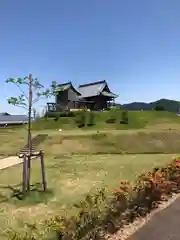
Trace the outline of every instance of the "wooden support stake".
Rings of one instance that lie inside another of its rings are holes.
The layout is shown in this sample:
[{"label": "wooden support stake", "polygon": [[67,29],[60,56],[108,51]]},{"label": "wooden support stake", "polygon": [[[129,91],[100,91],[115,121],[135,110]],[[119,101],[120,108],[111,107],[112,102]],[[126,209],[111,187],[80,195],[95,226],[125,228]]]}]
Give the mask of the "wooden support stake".
[{"label": "wooden support stake", "polygon": [[44,154],[41,150],[40,155],[41,166],[42,174],[42,178],[43,190],[46,191],[47,189],[47,184],[45,174],[44,159]]},{"label": "wooden support stake", "polygon": [[27,182],[27,158],[26,154],[24,154],[23,159],[23,187],[22,191],[23,189],[23,194],[27,193],[26,192]]},{"label": "wooden support stake", "polygon": [[29,193],[30,189],[30,182],[31,168],[31,155],[28,155],[27,158],[27,190]]}]

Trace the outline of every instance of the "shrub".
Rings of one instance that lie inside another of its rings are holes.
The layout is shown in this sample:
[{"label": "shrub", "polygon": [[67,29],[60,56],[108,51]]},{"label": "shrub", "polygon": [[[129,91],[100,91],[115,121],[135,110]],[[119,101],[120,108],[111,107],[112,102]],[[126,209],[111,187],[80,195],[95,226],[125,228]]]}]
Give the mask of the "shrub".
[{"label": "shrub", "polygon": [[54,116],[54,121],[58,121],[60,117],[59,113],[55,113]]},{"label": "shrub", "polygon": [[112,108],[109,112],[109,115],[107,120],[106,121],[107,124],[112,124],[116,122],[117,116],[117,112],[119,112],[116,108]]},{"label": "shrub", "polygon": [[128,124],[128,112],[127,111],[123,111],[121,115],[120,125],[121,124]]},{"label": "shrub", "polygon": [[165,108],[161,105],[156,105],[154,109],[156,111],[165,111]]},{"label": "shrub", "polygon": [[73,112],[69,111],[63,111],[65,112],[60,112],[60,117],[74,117],[75,115]]},{"label": "shrub", "polygon": [[48,118],[52,118],[67,117],[74,117],[75,115],[73,112],[69,111],[64,111],[60,112],[46,112],[45,117]]},{"label": "shrub", "polygon": [[[110,233],[114,233],[121,227],[125,224],[131,223],[134,219],[140,216],[143,217],[153,209],[157,207],[160,201],[166,200],[173,193],[177,193],[180,189],[180,184],[179,186],[180,178],[180,165],[178,168],[177,162],[173,161],[167,168],[156,169],[152,172],[140,175],[136,181],[135,185],[131,185],[128,181],[122,181],[119,188],[114,191],[112,199],[108,206],[106,217],[104,219],[104,225],[105,231],[108,231]],[[173,174],[173,180],[171,180]]]},{"label": "shrub", "polygon": [[75,207],[77,211],[77,215],[74,216],[69,218],[59,217],[51,219],[48,223],[49,228],[50,228],[56,231],[58,240],[59,239],[66,240],[66,239],[73,240],[78,240],[82,239],[86,240],[95,239],[101,239],[101,234],[99,226],[101,222],[101,217],[102,213],[100,207],[102,202],[104,202],[105,198],[105,189],[102,189],[95,194],[93,195],[87,195],[84,200],[80,201],[78,204],[74,204],[74,208]]},{"label": "shrub", "polygon": [[111,117],[107,119],[106,122],[107,124],[111,124],[116,122],[116,118]]},{"label": "shrub", "polygon": [[75,124],[76,124],[78,128],[81,128],[85,126],[86,122],[86,111],[85,110],[83,111],[76,112]]},{"label": "shrub", "polygon": [[93,112],[91,111],[87,112],[87,116],[86,114],[87,118],[87,126],[93,126],[95,124],[94,121],[95,117]]}]

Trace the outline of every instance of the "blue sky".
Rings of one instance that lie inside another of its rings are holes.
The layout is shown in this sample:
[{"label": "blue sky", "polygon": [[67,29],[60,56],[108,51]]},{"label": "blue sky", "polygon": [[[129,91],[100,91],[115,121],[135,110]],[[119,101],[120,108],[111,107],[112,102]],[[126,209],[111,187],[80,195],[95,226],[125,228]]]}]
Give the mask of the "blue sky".
[{"label": "blue sky", "polygon": [[135,101],[151,101],[163,98],[167,98],[179,100],[180,78],[180,0],[125,0],[51,0],[33,0],[29,1],[19,0],[0,0],[0,32],[0,99],[1,103],[0,112],[5,111],[12,113],[23,113],[23,110],[8,105],[6,99],[9,96],[15,96],[19,94],[19,90],[10,85],[3,84],[8,77],[23,77],[31,73],[36,77],[47,87],[54,79],[59,83],[71,80],[76,85],[102,79],[107,79],[112,91],[119,94],[118,102],[123,103]]}]

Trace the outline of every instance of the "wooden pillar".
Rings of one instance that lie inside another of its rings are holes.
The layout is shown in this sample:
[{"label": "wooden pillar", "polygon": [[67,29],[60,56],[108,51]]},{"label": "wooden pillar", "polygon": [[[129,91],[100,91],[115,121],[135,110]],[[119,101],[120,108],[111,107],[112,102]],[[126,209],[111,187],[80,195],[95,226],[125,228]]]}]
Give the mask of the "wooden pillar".
[{"label": "wooden pillar", "polygon": [[41,164],[42,176],[42,180],[43,190],[46,191],[47,189],[47,184],[45,174],[44,158],[44,154],[41,150],[40,153],[40,158]]},{"label": "wooden pillar", "polygon": [[31,168],[31,155],[30,153],[27,157],[27,191],[30,191],[30,182]]},{"label": "wooden pillar", "polygon": [[22,190],[24,195],[26,193],[27,187],[27,158],[26,154],[24,154],[23,159],[23,189]]}]

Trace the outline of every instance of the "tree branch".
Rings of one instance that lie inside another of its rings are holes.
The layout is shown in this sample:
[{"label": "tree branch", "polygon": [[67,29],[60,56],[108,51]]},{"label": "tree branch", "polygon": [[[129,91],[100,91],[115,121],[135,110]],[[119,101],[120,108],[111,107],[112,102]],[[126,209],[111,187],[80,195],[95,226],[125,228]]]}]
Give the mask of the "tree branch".
[{"label": "tree branch", "polygon": [[28,98],[24,91],[22,90],[18,83],[15,83],[15,84],[19,89],[26,99],[27,101],[28,99]]},{"label": "tree branch", "polygon": [[24,109],[28,111],[28,108],[25,106],[17,104],[12,104],[16,107],[19,107]]}]

